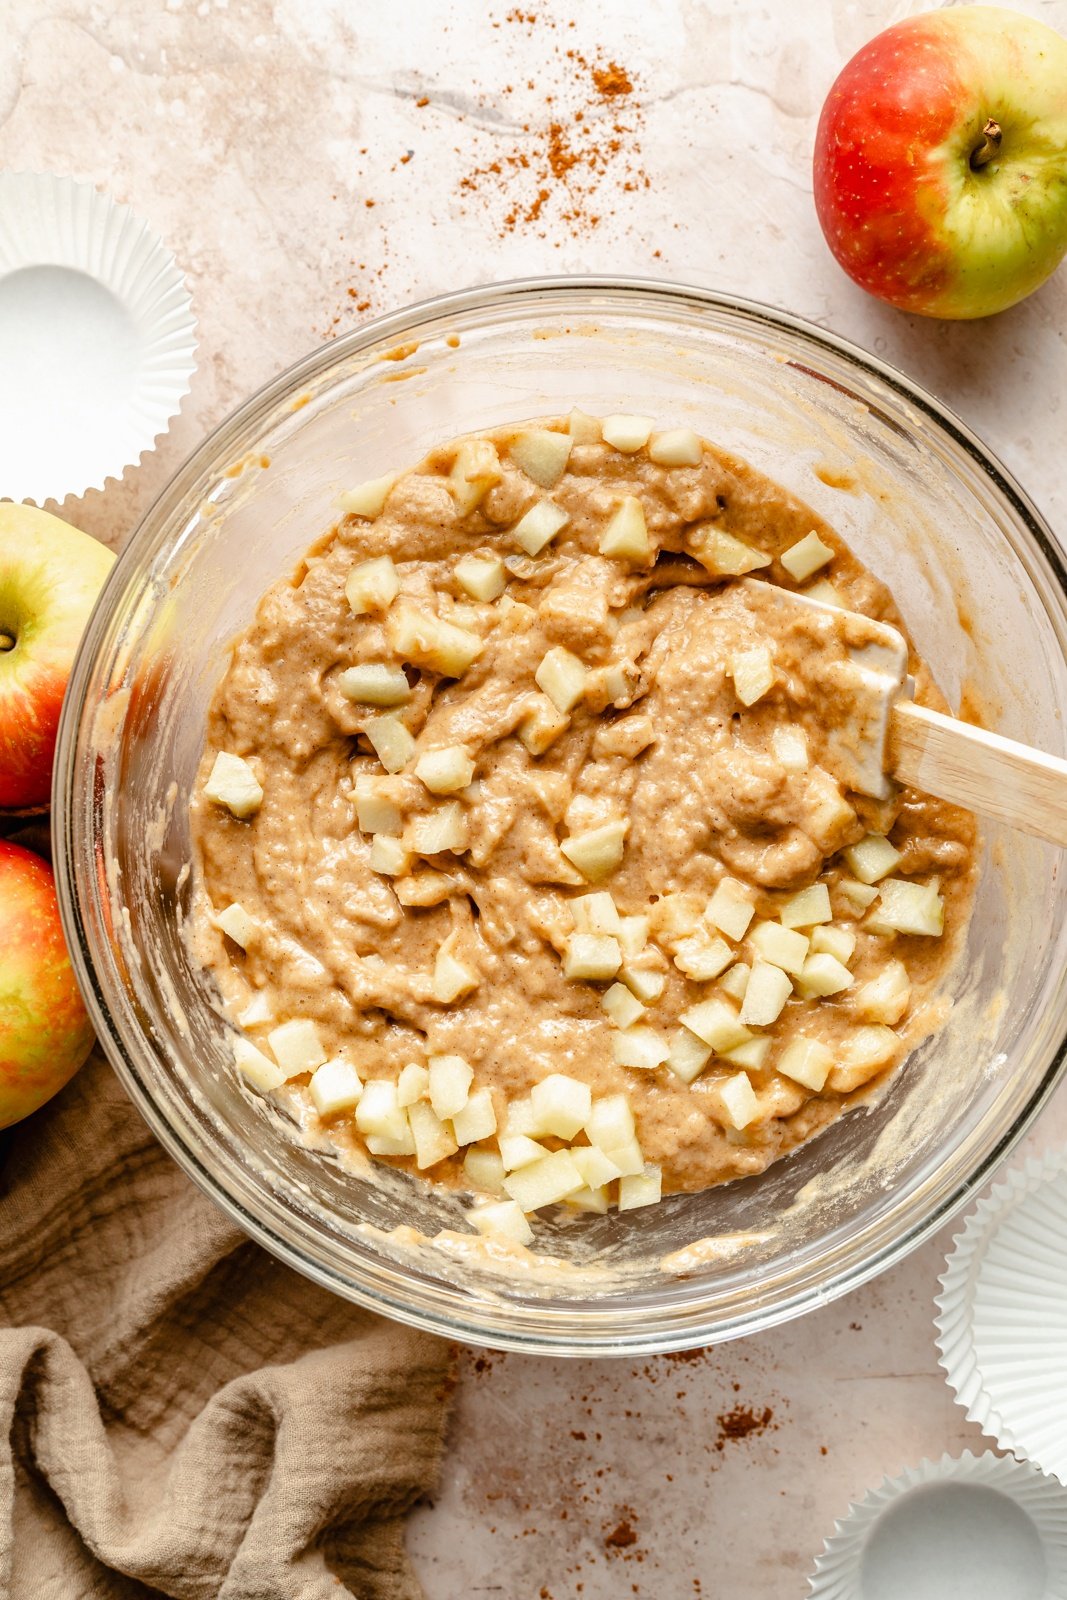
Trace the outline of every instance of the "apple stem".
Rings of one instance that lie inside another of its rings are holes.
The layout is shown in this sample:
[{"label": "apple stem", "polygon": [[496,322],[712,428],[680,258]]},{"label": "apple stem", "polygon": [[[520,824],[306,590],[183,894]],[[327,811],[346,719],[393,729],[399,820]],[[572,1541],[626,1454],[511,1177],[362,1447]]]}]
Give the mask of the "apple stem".
[{"label": "apple stem", "polygon": [[0,630],[0,653],[11,650],[15,647],[16,641],[15,636]]},{"label": "apple stem", "polygon": [[976,171],[985,165],[998,153],[1002,138],[1001,126],[991,117],[986,122],[982,130],[983,137],[982,143],[973,150],[970,157],[970,167]]}]

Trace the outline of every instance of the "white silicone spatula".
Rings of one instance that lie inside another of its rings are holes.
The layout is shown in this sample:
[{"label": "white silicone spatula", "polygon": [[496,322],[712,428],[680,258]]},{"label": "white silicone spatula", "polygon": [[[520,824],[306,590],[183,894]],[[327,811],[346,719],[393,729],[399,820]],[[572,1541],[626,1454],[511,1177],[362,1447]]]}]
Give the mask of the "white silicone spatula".
[{"label": "white silicone spatula", "polygon": [[754,578],[744,580],[761,604],[777,606],[783,625],[823,618],[812,636],[817,647],[819,632],[826,634],[827,650],[813,649],[808,678],[826,703],[824,763],[840,781],[854,791],[880,799],[888,797],[890,778],[1028,833],[1067,847],[1067,761],[915,704],[907,668],[908,652],[905,640],[895,628]]}]

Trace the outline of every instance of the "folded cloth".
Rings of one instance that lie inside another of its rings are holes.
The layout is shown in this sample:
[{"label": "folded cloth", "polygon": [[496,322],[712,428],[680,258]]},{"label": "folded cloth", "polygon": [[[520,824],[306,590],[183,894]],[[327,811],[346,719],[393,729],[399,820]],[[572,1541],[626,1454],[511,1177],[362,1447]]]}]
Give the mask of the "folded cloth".
[{"label": "folded cloth", "polygon": [[256,1247],[184,1177],[147,1130],[100,1055],[96,1054],[53,1104],[6,1135],[0,1190],[0,1590],[3,1600],[140,1600],[159,1594],[193,1600],[413,1600],[422,1593],[403,1551],[404,1514],[434,1486],[452,1382],[451,1353],[446,1343],[382,1320],[315,1287]]}]

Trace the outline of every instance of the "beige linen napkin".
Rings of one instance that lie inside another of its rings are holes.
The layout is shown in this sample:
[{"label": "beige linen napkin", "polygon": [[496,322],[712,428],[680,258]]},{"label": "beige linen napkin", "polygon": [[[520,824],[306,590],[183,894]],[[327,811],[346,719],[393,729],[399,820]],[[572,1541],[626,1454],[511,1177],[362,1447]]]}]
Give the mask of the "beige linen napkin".
[{"label": "beige linen napkin", "polygon": [[0,1515],[0,1597],[20,1600],[143,1600],[155,1594],[201,1600],[414,1600],[421,1592],[402,1547],[405,1513],[435,1482],[452,1378],[449,1346],[356,1309],[297,1276],[254,1245],[189,1182],[154,1140],[98,1054],[48,1108],[5,1135],[0,1183]]}]

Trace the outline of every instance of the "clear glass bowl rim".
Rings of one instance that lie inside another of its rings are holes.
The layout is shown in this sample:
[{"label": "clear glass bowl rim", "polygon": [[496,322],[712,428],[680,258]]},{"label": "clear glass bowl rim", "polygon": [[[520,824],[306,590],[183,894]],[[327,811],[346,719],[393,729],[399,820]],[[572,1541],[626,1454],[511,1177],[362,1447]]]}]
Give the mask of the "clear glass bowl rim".
[{"label": "clear glass bowl rim", "polygon": [[[52,798],[54,864],[61,915],[71,959],[101,1045],[122,1085],[160,1143],[196,1184],[251,1237],[284,1262],[337,1294],[403,1323],[464,1342],[532,1354],[591,1356],[647,1354],[692,1348],[770,1328],[841,1297],[903,1259],[963,1207],[1024,1135],[1053,1091],[1067,1059],[1067,1036],[1061,1038],[1027,1104],[972,1171],[899,1233],[865,1255],[838,1261],[827,1279],[805,1282],[774,1301],[723,1320],[688,1287],[685,1302],[654,1317],[646,1303],[640,1323],[621,1324],[618,1303],[602,1318],[588,1301],[580,1307],[534,1302],[503,1308],[514,1325],[499,1325],[486,1302],[446,1283],[427,1287],[425,1276],[388,1262],[384,1276],[401,1286],[391,1292],[380,1283],[362,1282],[326,1262],[327,1251],[303,1249],[292,1228],[287,1238],[222,1182],[208,1154],[169,1122],[151,1091],[151,1062],[160,1060],[148,1038],[118,1023],[97,972],[81,896],[98,894],[95,870],[79,881],[76,746],[97,656],[113,612],[160,544],[152,535],[167,524],[204,474],[231,458],[237,445],[278,403],[359,354],[410,340],[423,327],[451,317],[537,304],[548,312],[570,299],[600,295],[632,306],[716,313],[807,343],[878,381],[925,415],[973,460],[1014,512],[1067,601],[1067,570],[1049,526],[1009,471],[955,413],[891,364],[792,313],[753,300],[683,283],[627,276],[547,275],[504,281],[435,296],[388,313],[309,353],[262,386],[218,424],[178,469],[146,512],[119,555],[83,636],[66,695],[58,734]],[[596,305],[583,305],[574,314],[594,314]]]}]

